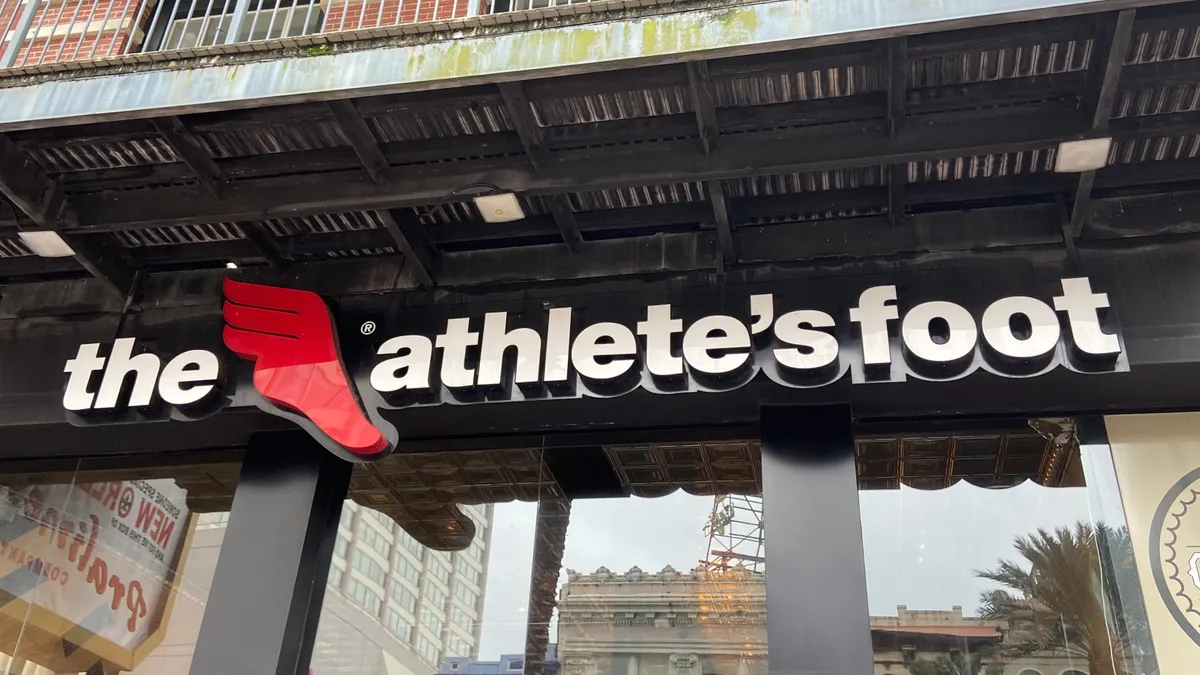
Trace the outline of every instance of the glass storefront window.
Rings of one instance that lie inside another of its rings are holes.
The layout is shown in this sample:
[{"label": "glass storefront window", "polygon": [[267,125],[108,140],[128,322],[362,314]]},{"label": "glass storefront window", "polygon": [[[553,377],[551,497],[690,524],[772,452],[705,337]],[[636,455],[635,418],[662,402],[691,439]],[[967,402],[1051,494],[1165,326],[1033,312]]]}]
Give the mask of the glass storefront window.
[{"label": "glass storefront window", "polygon": [[132,673],[136,675],[187,675],[205,609],[241,465],[200,461],[190,466],[153,466],[129,470],[108,468],[99,462],[83,461],[65,469],[31,473],[0,473],[0,672],[27,675],[50,675],[60,673]]},{"label": "glass storefront window", "polygon": [[[1042,420],[1034,426],[986,432],[858,440],[861,517],[866,566],[871,635],[877,673],[996,675],[1149,675],[1158,672],[1140,593],[1128,529],[1121,511],[1121,498],[1107,446],[1078,446],[1071,420]],[[898,485],[879,478],[885,473],[898,475]]]},{"label": "glass storefront window", "polygon": [[[478,668],[537,675],[556,672],[566,675],[765,675],[767,650],[764,547],[746,547],[736,541],[761,527],[761,498],[755,495],[714,494],[714,489],[686,483],[697,495],[655,481],[656,472],[639,472],[638,462],[660,462],[682,472],[685,458],[703,462],[702,450],[694,446],[629,450],[620,469],[637,475],[634,497],[564,501],[538,451],[464,452],[420,456],[421,470],[399,471],[407,459],[400,455],[383,461],[399,463],[386,471],[431,481],[426,491],[404,488],[425,519],[402,523],[396,533],[397,549],[389,575],[389,610],[410,587],[409,566],[421,573],[411,640],[399,639],[386,623],[410,619],[397,608],[378,622],[345,609],[346,598],[337,590],[326,595],[312,666],[314,674],[379,675],[396,672],[427,673],[474,672],[464,663],[483,662]],[[439,537],[460,517],[476,521],[475,537],[454,547],[437,547]],[[755,472],[747,443],[721,457],[741,462],[726,470],[742,478]],[[520,476],[520,487],[473,482],[462,467],[469,467],[469,476]],[[455,471],[465,490],[445,491]],[[485,494],[505,496],[491,502],[470,497]],[[407,552],[428,551],[413,564]],[[383,632],[372,629],[373,623],[385,623]]]}]

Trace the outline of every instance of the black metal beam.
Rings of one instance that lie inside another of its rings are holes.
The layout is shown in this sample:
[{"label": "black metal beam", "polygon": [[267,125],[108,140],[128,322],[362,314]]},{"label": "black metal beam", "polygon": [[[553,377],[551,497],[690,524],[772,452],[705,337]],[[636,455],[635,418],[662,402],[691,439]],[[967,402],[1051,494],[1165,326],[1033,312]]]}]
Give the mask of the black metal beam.
[{"label": "black metal beam", "polygon": [[[1093,64],[1089,71],[1089,81],[1084,99],[1093,109],[1092,131],[1099,134],[1107,130],[1122,74],[1125,59],[1133,33],[1136,10],[1130,9],[1119,12],[1113,16],[1093,46]],[[1091,195],[1096,176],[1096,171],[1087,171],[1080,174],[1074,195],[1074,202],[1064,232],[1064,238],[1078,239],[1090,207]]]},{"label": "black metal beam", "polygon": [[174,116],[151,119],[154,127],[174,153],[188,168],[205,191],[214,198],[221,198],[222,186],[226,183],[226,179],[210,153],[180,117]]},{"label": "black metal beam", "polygon": [[[903,36],[891,39],[888,44],[888,109],[889,128],[892,138],[898,137],[905,125],[907,112],[908,70],[907,37]],[[905,189],[907,184],[908,162],[890,165],[888,173],[888,214],[892,226],[898,228],[904,225],[905,209]]]},{"label": "black metal beam", "polygon": [[334,456],[304,432],[254,436],[245,454],[229,520],[189,671],[195,675],[218,673],[254,673],[281,675],[307,674],[337,533],[338,522],[349,485],[352,465]]},{"label": "black metal beam", "polygon": [[6,135],[0,134],[0,193],[21,211],[40,229],[52,231],[58,234],[73,252],[76,262],[114,292],[125,298],[133,291],[137,275],[127,254],[112,239],[110,235],[98,234],[89,235],[72,233],[69,229],[78,223],[78,215],[59,184],[48,175],[37,161],[19,148]]},{"label": "black metal beam", "polygon": [[533,562],[531,572],[530,595],[526,614],[527,618],[526,640],[524,650],[525,660],[522,675],[543,675],[551,623],[556,605],[558,584],[569,523],[571,508],[571,500],[546,498],[538,501],[534,535]]},{"label": "black metal beam", "polygon": [[247,241],[253,246],[255,250],[270,266],[279,269],[285,266],[286,261],[280,249],[278,242],[271,231],[264,224],[255,222],[241,222],[236,225]]},{"label": "black metal beam", "polygon": [[777,515],[765,535],[771,573],[767,574],[768,656],[770,672],[833,675],[859,675],[873,671],[873,652],[851,412],[849,405],[766,407],[761,410],[763,498],[764,511]]},{"label": "black metal beam", "polygon": [[[794,264],[830,272],[840,269],[893,269],[893,265],[912,267],[959,258],[1062,261],[1061,215],[1053,202],[1033,205],[912,214],[907,229],[898,231],[882,216],[739,228],[734,234],[742,263]],[[718,264],[715,232],[687,233],[617,238],[585,242],[579,254],[570,254],[559,244],[444,253],[439,259],[438,287],[447,289],[488,287],[502,284],[547,283],[637,275],[680,274],[709,271]],[[1108,199],[1095,202],[1086,236],[1079,243],[1080,252],[1169,250],[1183,243],[1200,241],[1200,192]],[[293,264],[284,280],[266,268],[244,270],[262,283],[294,282],[300,277],[315,290],[332,295],[418,288],[420,282],[410,273],[397,278],[395,257],[328,260],[322,255],[318,261]],[[143,249],[147,266],[152,255],[160,262],[220,262],[252,253],[244,241]],[[299,238],[315,251],[331,251],[350,234]],[[0,259],[0,277],[33,274],[21,259]],[[364,248],[386,245],[386,241],[375,240]]]},{"label": "black metal beam", "polygon": [[[715,93],[707,61],[689,62],[686,66],[689,89],[702,151],[708,157],[716,149],[720,132]],[[717,258],[717,274],[724,274],[726,265],[734,265],[737,260],[725,191],[721,180],[714,180],[703,183],[712,211],[712,220],[718,235],[719,254]]]},{"label": "black metal beam", "polygon": [[[857,122],[741,135],[738,143],[722,145],[707,156],[692,143],[669,142],[557,152],[547,158],[543,170],[535,172],[517,157],[388,169],[388,183],[384,187],[358,176],[344,173],[248,180],[231,187],[220,201],[171,187],[151,189],[129,194],[80,195],[79,206],[85,225],[116,228],[209,223],[420,205],[446,200],[448,195],[466,185],[483,182],[494,183],[504,189],[535,194],[688,181],[705,181],[748,176],[847,168],[1043,148],[1062,140],[1077,138],[1089,128],[1078,111],[1041,106],[1036,109],[978,110],[967,116],[928,116],[911,122],[894,138],[873,122]],[[1148,124],[1140,131],[1152,133],[1153,125]]]},{"label": "black metal beam", "polygon": [[517,82],[499,84],[498,86],[511,122],[519,136],[530,162],[536,170],[540,168],[543,161],[544,148],[543,133],[535,118],[529,98],[522,83]]},{"label": "black metal beam", "polygon": [[737,264],[737,251],[732,232],[728,206],[723,184],[720,180],[706,182],[704,186],[713,212],[714,224],[718,235],[717,240],[721,254],[718,258],[718,271],[723,273],[726,265]]},{"label": "black metal beam", "polygon": [[[529,162],[535,173],[541,172],[546,158],[545,132],[538,122],[528,95],[523,84],[519,82],[511,82],[498,85],[508,115],[521,141]],[[569,201],[564,195],[549,195],[546,200],[548,208],[569,251],[575,254],[583,241]]]},{"label": "black metal beam", "polygon": [[690,94],[702,145],[705,154],[709,155],[716,144],[720,132],[715,101],[716,97],[709,71],[708,63],[703,61],[688,62],[686,67]]},{"label": "black metal beam", "polygon": [[378,218],[398,249],[413,266],[414,273],[420,286],[424,288],[432,288],[435,284],[435,272],[437,262],[430,250],[424,228],[415,214],[408,210],[402,210],[398,217],[388,211],[382,210],[375,213]]},{"label": "black metal beam", "polygon": [[578,252],[583,240],[573,209],[566,195],[550,195],[545,198],[546,204],[568,249],[573,253]]},{"label": "black metal beam", "polygon": [[328,106],[338,128],[355,152],[363,168],[375,183],[382,184],[387,181],[386,170],[389,165],[370,128],[357,110],[353,102],[345,100],[328,101]]}]

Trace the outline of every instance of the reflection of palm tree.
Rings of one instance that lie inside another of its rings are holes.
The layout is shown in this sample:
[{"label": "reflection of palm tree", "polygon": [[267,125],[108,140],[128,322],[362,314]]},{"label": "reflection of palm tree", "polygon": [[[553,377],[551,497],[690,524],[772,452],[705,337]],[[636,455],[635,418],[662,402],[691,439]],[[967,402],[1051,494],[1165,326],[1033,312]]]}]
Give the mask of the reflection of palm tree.
[{"label": "reflection of palm tree", "polygon": [[1006,621],[1009,629],[1006,641],[998,648],[1000,656],[1014,658],[1040,652],[1063,653],[1086,659],[1092,675],[1126,675],[1134,670],[1132,661],[1141,663],[1140,672],[1157,672],[1150,650],[1149,634],[1127,529],[1079,522],[1073,528],[1061,527],[1052,533],[1042,530],[1014,541],[1024,565],[1002,560],[996,569],[976,572],[978,576],[997,582],[1009,590],[997,589],[981,593],[981,614],[986,618]]},{"label": "reflection of palm tree", "polygon": [[977,654],[958,653],[953,655],[941,654],[932,660],[918,660],[908,665],[908,669],[911,675],[980,675],[981,671],[988,675],[995,675],[1002,671],[1003,666],[999,664],[988,664],[986,671],[982,671],[981,655]]}]

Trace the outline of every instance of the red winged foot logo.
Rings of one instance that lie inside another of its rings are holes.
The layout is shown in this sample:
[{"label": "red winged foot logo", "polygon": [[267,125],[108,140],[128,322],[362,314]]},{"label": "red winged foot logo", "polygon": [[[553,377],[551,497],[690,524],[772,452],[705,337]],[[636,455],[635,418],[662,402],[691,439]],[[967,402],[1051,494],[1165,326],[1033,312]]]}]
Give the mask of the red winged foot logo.
[{"label": "red winged foot logo", "polygon": [[379,427],[370,421],[355,391],[340,354],[334,323],[328,307],[320,296],[311,292],[253,284],[226,279],[224,283],[224,343],[234,353],[254,363],[253,384],[266,402],[261,408],[270,413],[296,421],[306,427],[335,452],[352,461],[375,459],[390,452],[391,444]]}]

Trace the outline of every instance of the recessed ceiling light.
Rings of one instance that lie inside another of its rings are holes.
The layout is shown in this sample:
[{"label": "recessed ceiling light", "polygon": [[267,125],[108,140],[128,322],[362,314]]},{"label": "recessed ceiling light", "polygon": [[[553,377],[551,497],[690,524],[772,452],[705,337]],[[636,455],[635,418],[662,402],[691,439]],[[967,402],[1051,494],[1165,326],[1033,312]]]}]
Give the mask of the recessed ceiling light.
[{"label": "recessed ceiling light", "polygon": [[511,193],[477,195],[473,200],[484,220],[489,223],[499,223],[510,222],[523,219],[525,215],[515,194]]},{"label": "recessed ceiling light", "polygon": [[74,255],[73,249],[54,231],[23,231],[17,233],[20,239],[36,256],[51,258],[69,257]]},{"label": "recessed ceiling light", "polygon": [[234,262],[231,261],[226,263],[225,267],[230,270],[234,270],[238,269],[238,265]]},{"label": "recessed ceiling light", "polygon": [[1061,173],[1078,173],[1099,170],[1107,165],[1113,139],[1106,137],[1092,139],[1063,142],[1059,144],[1056,156],[1054,171]]}]

